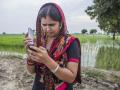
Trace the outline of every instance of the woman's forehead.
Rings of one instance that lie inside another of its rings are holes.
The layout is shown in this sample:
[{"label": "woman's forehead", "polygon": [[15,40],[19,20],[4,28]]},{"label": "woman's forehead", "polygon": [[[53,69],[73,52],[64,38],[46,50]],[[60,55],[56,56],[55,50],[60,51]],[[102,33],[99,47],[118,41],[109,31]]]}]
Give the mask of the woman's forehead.
[{"label": "woman's forehead", "polygon": [[47,17],[42,17],[41,19],[41,23],[55,23],[59,22],[54,20],[49,16],[45,16]]}]

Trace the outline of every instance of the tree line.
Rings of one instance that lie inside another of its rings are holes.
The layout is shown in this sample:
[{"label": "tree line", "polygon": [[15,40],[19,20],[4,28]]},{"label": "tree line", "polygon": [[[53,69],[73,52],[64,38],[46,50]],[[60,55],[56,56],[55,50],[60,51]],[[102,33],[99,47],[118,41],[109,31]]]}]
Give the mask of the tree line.
[{"label": "tree line", "polygon": [[91,29],[88,33],[88,30],[86,29],[82,29],[81,32],[83,34],[90,33],[88,34],[93,34],[97,33],[97,30],[95,29]]}]

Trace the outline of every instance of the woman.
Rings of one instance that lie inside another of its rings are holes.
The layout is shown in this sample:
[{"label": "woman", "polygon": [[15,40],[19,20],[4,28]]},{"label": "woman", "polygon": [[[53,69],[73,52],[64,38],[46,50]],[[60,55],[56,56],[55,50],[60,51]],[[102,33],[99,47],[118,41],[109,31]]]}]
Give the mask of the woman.
[{"label": "woman", "polygon": [[27,61],[27,67],[28,71],[32,74],[35,74],[35,78],[32,90],[73,90],[73,87],[72,87],[75,82],[81,82],[80,77],[80,59],[81,55],[80,46],[79,40],[73,36],[67,34],[67,29],[64,15],[61,9],[57,4],[53,3],[47,3],[43,5],[39,11],[36,24],[36,45],[34,46],[30,46],[29,48],[29,42],[32,40],[26,36],[24,41],[28,56]]}]

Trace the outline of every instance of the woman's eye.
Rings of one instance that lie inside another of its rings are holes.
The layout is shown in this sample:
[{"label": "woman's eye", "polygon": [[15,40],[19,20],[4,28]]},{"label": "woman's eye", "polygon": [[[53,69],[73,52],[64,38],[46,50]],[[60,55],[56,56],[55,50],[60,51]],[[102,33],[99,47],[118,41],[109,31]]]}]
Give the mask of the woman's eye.
[{"label": "woman's eye", "polygon": [[47,26],[47,24],[42,24],[43,26]]},{"label": "woman's eye", "polygon": [[54,24],[41,24],[45,27],[46,26],[51,26],[49,27],[54,26],[56,25]]},{"label": "woman's eye", "polygon": [[54,26],[56,24],[49,24],[49,26]]}]

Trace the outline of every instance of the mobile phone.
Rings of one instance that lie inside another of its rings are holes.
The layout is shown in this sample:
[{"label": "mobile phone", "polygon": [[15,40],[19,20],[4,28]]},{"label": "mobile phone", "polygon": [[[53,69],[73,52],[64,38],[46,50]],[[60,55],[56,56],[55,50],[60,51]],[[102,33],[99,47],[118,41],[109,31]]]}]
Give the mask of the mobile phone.
[{"label": "mobile phone", "polygon": [[28,28],[28,36],[31,40],[31,42],[29,42],[29,46],[30,45],[34,46],[34,30],[33,30],[30,28]]},{"label": "mobile phone", "polygon": [[[33,50],[33,49],[30,48],[30,46],[34,46],[34,32],[35,32],[35,30],[33,30],[30,27],[28,28],[28,36],[32,40],[29,42],[29,45],[28,45],[29,49]],[[35,50],[34,50],[35,51]]]}]

